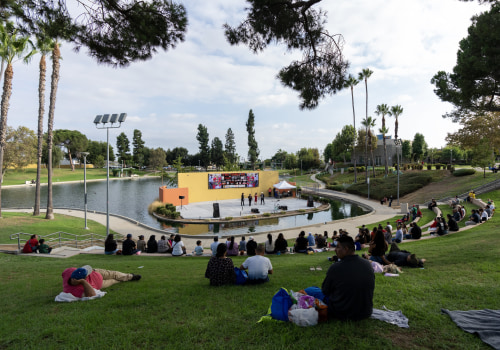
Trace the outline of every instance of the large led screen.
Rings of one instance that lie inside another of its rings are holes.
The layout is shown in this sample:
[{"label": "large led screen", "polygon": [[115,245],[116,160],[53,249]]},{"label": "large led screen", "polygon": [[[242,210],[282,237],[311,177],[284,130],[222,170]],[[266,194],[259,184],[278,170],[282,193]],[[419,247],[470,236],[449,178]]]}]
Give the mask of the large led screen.
[{"label": "large led screen", "polygon": [[259,186],[259,173],[221,173],[219,174],[208,174],[208,185],[209,189],[215,189],[238,188],[251,188]]}]

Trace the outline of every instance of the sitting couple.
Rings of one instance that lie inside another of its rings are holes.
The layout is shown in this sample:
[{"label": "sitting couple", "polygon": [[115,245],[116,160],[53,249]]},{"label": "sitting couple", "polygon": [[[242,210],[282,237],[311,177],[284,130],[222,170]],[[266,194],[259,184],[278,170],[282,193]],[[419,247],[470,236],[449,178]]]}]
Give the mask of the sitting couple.
[{"label": "sitting couple", "polygon": [[[211,258],[208,263],[205,275],[210,281],[210,285],[217,286],[228,284],[235,284],[236,280],[236,275],[232,259],[227,257],[227,248],[226,244],[218,244],[217,249],[216,256],[212,257]],[[265,246],[262,244],[258,244],[256,251],[256,255],[248,258],[244,261],[240,268],[242,270],[248,270],[248,279],[245,284],[257,284],[269,281],[268,274],[272,274],[273,270],[271,262],[267,257],[264,257],[265,251]]]}]

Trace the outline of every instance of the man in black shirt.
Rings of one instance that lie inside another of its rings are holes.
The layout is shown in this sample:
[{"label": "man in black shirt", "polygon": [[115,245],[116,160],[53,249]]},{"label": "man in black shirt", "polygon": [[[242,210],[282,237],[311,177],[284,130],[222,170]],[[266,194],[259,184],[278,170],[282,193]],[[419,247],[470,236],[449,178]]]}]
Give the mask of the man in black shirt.
[{"label": "man in black shirt", "polygon": [[373,269],[370,263],[356,254],[354,242],[352,238],[348,236],[343,236],[338,239],[335,250],[339,261],[333,264],[329,269],[326,277],[322,285],[322,290],[326,297],[329,317],[342,320],[358,320],[370,317],[373,310],[373,295],[375,284],[375,278]]},{"label": "man in black shirt", "polygon": [[256,254],[257,243],[256,242],[253,237],[254,236],[250,236],[249,239],[249,240],[246,245],[247,253],[248,256],[255,256]]}]

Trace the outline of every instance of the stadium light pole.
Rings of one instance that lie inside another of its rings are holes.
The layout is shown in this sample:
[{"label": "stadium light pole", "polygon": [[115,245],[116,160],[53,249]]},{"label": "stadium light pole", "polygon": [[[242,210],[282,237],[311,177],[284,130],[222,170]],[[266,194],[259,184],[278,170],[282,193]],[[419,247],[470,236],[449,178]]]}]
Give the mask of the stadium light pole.
[{"label": "stadium light pole", "polygon": [[81,154],[84,158],[84,211],[85,225],[84,229],[88,229],[87,222],[87,195],[86,176],[86,158],[89,154],[89,152],[81,152]]},{"label": "stadium light pole", "polygon": [[[97,115],[94,120],[94,125],[95,123],[97,129],[107,129],[107,159],[106,163],[107,173],[107,178],[106,201],[106,226],[107,228],[106,233],[106,238],[109,234],[109,128],[120,128],[122,122],[124,122],[127,116],[126,112],[119,115],[117,114],[111,114]],[[117,126],[113,125],[119,123]],[[109,123],[111,125],[105,125]],[[99,125],[102,124],[102,126]]]}]

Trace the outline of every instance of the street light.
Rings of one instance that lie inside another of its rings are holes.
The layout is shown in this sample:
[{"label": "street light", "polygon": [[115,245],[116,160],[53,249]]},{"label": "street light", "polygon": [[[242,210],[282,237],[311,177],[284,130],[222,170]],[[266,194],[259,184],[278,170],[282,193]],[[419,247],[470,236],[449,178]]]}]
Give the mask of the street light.
[{"label": "street light", "polygon": [[[106,236],[110,235],[109,234],[109,128],[120,128],[122,122],[124,122],[127,116],[126,112],[119,115],[117,114],[112,114],[111,116],[108,114],[101,115],[97,115],[94,120],[94,125],[95,123],[97,129],[106,129],[107,131],[107,175],[107,181],[106,202],[106,206],[107,218],[106,222],[107,230]],[[118,126],[114,126],[112,125],[118,122]],[[110,122],[109,126],[105,125]],[[102,123],[101,127],[97,126]]]},{"label": "street light", "polygon": [[86,158],[89,154],[89,152],[83,152],[79,153],[84,157],[84,210],[85,216],[84,214],[85,220],[85,229],[88,229],[87,224],[87,195],[86,176]]},{"label": "street light", "polygon": [[401,146],[402,142],[402,140],[400,139],[395,139],[394,142],[396,147],[397,159],[397,180],[398,178],[397,187],[397,204],[399,205],[399,198],[400,180],[400,169],[399,150],[399,146]]}]

